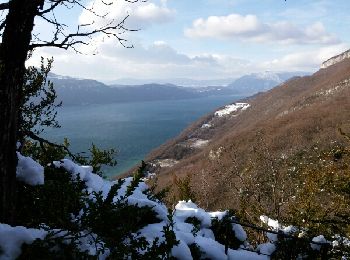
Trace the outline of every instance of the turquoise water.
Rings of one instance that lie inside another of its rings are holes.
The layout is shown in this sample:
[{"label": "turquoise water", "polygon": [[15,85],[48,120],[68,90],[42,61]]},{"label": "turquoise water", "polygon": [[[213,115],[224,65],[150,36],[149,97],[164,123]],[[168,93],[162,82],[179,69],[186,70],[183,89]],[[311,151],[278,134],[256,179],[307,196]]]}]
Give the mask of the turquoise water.
[{"label": "turquoise water", "polygon": [[58,110],[58,121],[62,127],[58,129],[50,129],[46,131],[45,136],[50,140],[58,142],[62,142],[65,137],[69,139],[72,152],[79,152],[86,151],[93,143],[101,148],[114,148],[118,150],[117,158],[118,165],[112,168],[106,167],[105,174],[110,177],[115,176],[126,171],[137,164],[153,149],[157,147],[169,139],[175,137],[185,128],[194,121],[219,107],[242,98],[237,96],[216,96],[211,97],[192,99],[148,102],[123,103],[100,105],[73,106],[63,107]]}]

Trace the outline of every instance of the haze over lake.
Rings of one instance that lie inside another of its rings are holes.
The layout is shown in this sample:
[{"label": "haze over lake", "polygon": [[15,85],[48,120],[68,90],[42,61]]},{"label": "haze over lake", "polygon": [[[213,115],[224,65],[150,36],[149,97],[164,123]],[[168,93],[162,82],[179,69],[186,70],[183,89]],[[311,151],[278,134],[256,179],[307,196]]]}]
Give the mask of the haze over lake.
[{"label": "haze over lake", "polygon": [[112,168],[106,167],[105,172],[106,176],[112,177],[122,173],[139,163],[151,150],[157,147],[169,139],[177,135],[192,122],[223,105],[231,103],[243,97],[241,96],[213,96],[203,98],[146,102],[120,103],[100,105],[70,106],[64,106],[58,110],[58,121],[62,127],[58,129],[48,129],[44,135],[50,140],[61,143],[66,136],[68,138],[73,152],[78,152],[87,151],[92,142],[100,148],[114,148],[118,150],[117,158],[118,166]]}]

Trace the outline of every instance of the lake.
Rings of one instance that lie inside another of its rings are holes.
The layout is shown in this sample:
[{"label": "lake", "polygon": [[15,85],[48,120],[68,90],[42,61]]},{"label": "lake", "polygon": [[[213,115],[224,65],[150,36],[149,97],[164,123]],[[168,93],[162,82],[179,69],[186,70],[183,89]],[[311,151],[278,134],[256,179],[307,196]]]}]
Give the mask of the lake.
[{"label": "lake", "polygon": [[193,122],[208,113],[213,111],[219,107],[236,101],[243,96],[213,96],[209,97],[192,99],[126,103],[122,103],[98,105],[70,106],[59,108],[57,119],[62,127],[58,129],[47,129],[44,136],[52,141],[62,143],[64,138],[67,137],[71,145],[70,149],[74,152],[80,152],[87,151],[92,143],[101,148],[115,148],[118,152],[116,157],[118,164],[114,167],[107,167],[104,169],[106,177],[113,177],[126,171],[137,164],[153,149],[167,141],[167,140],[176,136],[184,129]]}]

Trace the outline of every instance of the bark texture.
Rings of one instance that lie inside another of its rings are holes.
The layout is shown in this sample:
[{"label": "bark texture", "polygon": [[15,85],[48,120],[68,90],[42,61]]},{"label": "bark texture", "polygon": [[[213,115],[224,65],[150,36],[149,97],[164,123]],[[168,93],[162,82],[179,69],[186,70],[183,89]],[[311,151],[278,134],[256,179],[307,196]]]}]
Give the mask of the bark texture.
[{"label": "bark texture", "polygon": [[8,14],[6,18],[6,24],[2,38],[2,42],[0,48],[0,222],[11,224],[15,222],[16,180],[16,174],[17,158],[16,153],[17,131],[18,127],[17,125],[18,111],[20,99],[20,93],[23,83],[23,79],[25,71],[25,63],[27,56],[31,39],[31,35],[34,24],[34,19],[38,12],[38,8],[43,4],[44,0],[10,0],[9,5]]}]

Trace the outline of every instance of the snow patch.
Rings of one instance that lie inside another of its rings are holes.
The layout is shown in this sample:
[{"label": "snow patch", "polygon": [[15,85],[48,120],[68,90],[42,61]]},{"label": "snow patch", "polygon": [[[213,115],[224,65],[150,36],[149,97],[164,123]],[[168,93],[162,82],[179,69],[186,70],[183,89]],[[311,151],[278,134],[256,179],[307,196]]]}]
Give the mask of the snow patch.
[{"label": "snow patch", "polygon": [[232,113],[237,111],[239,110],[243,111],[250,107],[251,106],[247,103],[235,103],[233,104],[227,105],[222,109],[215,112],[215,115],[219,117],[221,117],[232,114]]},{"label": "snow patch", "polygon": [[178,144],[180,146],[187,148],[193,148],[197,149],[202,148],[208,144],[209,142],[209,140],[206,140],[198,138],[190,138]]},{"label": "snow patch", "polygon": [[216,151],[212,150],[210,150],[209,155],[209,159],[211,160],[215,160],[219,158],[220,158],[221,154],[222,155],[224,147],[223,149],[223,147],[219,147]]},{"label": "snow patch", "polygon": [[40,229],[36,229],[28,228],[21,226],[13,227],[6,224],[0,224],[0,259],[5,260],[16,259],[21,253],[21,245],[25,243],[30,245],[36,238],[42,239],[46,236],[47,232]]},{"label": "snow patch", "polygon": [[[316,242],[314,243],[310,243],[311,248],[314,250],[315,250],[319,251],[321,248],[321,244],[325,244],[329,243],[325,238],[323,235],[319,235],[319,236],[313,238],[312,241],[312,242]],[[316,243],[318,244],[315,244]]]},{"label": "snow patch", "polygon": [[194,141],[191,145],[192,148],[201,148],[207,145],[208,145],[209,141],[209,140],[198,139]]},{"label": "snow patch", "polygon": [[141,179],[144,181],[150,180],[156,178],[157,174],[156,176],[156,173],[148,171],[147,171],[144,178]]},{"label": "snow patch", "polygon": [[260,216],[260,220],[268,226],[273,228],[274,230],[278,230],[282,228],[282,227],[277,220],[274,220],[268,217],[263,215],[264,216]]},{"label": "snow patch", "polygon": [[202,125],[201,128],[204,129],[210,128],[213,126],[209,123],[206,123]]},{"label": "snow patch", "polygon": [[174,159],[159,159],[154,161],[153,161],[152,165],[155,167],[157,167],[157,166],[162,168],[167,167],[172,167],[179,162],[180,161],[178,161]]},{"label": "snow patch", "polygon": [[272,243],[263,243],[265,244],[260,244],[257,249],[257,251],[261,253],[261,254],[270,255],[276,250],[276,246]]},{"label": "snow patch", "polygon": [[175,222],[184,222],[187,218],[192,217],[194,217],[201,221],[201,227],[207,228],[211,226],[211,219],[214,218],[218,218],[220,221],[227,213],[227,211],[207,212],[204,210],[200,208],[194,203],[190,200],[186,201],[179,201],[175,208],[174,216]]},{"label": "snow patch", "polygon": [[95,192],[99,192],[101,191],[104,198],[106,197],[110,189],[115,183],[104,179],[98,175],[92,172],[93,168],[90,166],[80,166],[68,159],[64,159],[60,161],[54,161],[53,164],[56,168],[64,167],[63,168],[72,174],[72,177],[75,181],[78,177],[79,178],[84,181],[85,181],[88,188],[88,192],[90,193]]},{"label": "snow patch", "polygon": [[239,240],[243,242],[247,240],[247,235],[242,226],[238,224],[233,224],[232,230],[234,231],[235,235],[235,237]]},{"label": "snow patch", "polygon": [[[213,231],[210,229],[213,218],[218,218],[220,221],[227,213],[227,211],[207,212],[199,207],[190,200],[188,201],[181,201],[175,206],[174,217],[174,230],[178,238],[188,245],[195,243],[198,245],[203,254],[203,258],[214,259],[261,259],[256,253],[246,252],[241,252],[229,249],[228,255],[226,255],[224,246],[216,241]],[[247,236],[241,225],[235,224],[231,226],[236,236],[242,242],[246,240]],[[184,221],[192,217],[200,221],[200,229],[196,236],[189,232],[188,231],[193,229],[193,225]],[[179,259],[193,259],[187,253]],[[235,258],[235,256],[240,256],[240,258]]]},{"label": "snow patch", "polygon": [[35,186],[36,185],[40,185],[44,184],[44,167],[42,166],[31,158],[22,155],[18,152],[17,151],[18,162],[16,172],[16,176],[18,180],[22,181],[27,184]]}]

